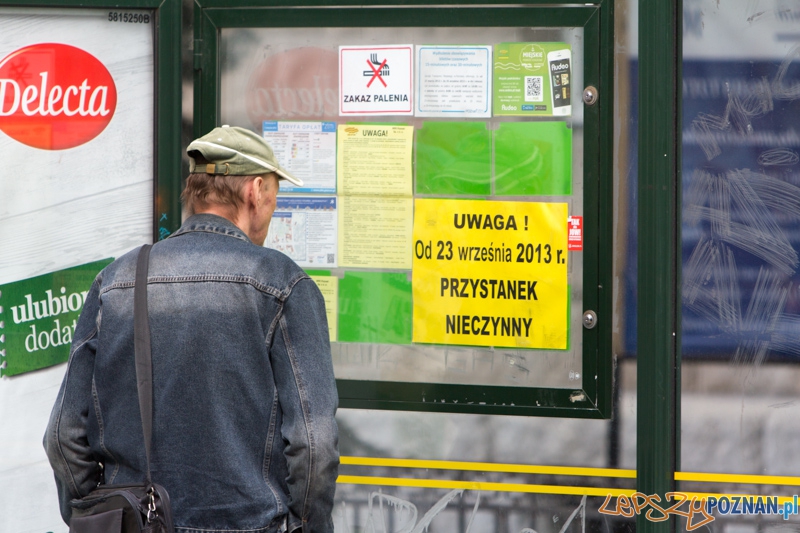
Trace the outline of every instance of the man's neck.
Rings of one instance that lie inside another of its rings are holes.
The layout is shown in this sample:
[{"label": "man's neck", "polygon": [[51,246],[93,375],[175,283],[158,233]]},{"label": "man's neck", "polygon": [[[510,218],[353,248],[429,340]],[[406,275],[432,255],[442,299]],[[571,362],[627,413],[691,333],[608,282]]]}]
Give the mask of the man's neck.
[{"label": "man's neck", "polygon": [[236,211],[232,208],[227,209],[221,206],[211,205],[203,209],[195,211],[195,214],[210,214],[222,217],[230,221],[249,237],[252,242],[259,245],[263,245],[263,237],[260,242],[256,242],[260,237],[255,230],[251,223],[251,219],[241,209]]},{"label": "man's neck", "polygon": [[238,217],[235,213],[235,210],[229,207],[226,207],[214,205],[210,205],[202,209],[195,210],[195,214],[210,214],[222,217],[230,221],[236,225],[241,228],[237,222]]}]

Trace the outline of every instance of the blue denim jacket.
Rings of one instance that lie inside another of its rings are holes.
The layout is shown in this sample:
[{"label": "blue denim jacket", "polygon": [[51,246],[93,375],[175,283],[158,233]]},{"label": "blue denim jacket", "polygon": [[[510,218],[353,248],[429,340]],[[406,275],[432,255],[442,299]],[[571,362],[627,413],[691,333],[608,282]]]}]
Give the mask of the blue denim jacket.
[{"label": "blue denim jacket", "polygon": [[[184,532],[234,531],[267,532],[301,529],[305,532],[333,532],[331,513],[339,460],[335,416],[338,398],[334,380],[324,302],[317,285],[284,254],[254,245],[236,225],[216,215],[202,214],[190,217],[176,234],[152,247],[148,280],[148,302],[153,364],[154,404],[151,468],[153,480],[166,488],[171,498],[176,528]],[[87,495],[98,483],[137,483],[145,480],[145,457],[134,364],[132,308],[136,249],[118,259],[99,274],[88,295],[76,329],[67,370],[45,434],[44,445],[55,474],[63,519],[70,521],[69,499]]]}]

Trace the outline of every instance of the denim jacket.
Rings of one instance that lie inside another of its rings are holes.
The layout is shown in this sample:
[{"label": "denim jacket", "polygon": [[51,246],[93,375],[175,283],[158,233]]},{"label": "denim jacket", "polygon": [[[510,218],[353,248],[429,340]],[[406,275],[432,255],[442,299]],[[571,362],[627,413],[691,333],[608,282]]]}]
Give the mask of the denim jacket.
[{"label": "denim jacket", "polygon": [[[339,460],[335,416],[338,400],[332,365],[324,301],[315,283],[292,261],[279,252],[254,245],[236,225],[216,215],[201,214],[190,217],[176,234],[152,247],[148,279],[148,303],[153,365],[154,403],[151,460],[152,480],[166,487],[171,499],[176,529],[181,532],[238,531],[273,533],[282,530],[327,533],[334,531],[331,516]],[[70,522],[69,499],[85,496],[100,483],[139,483],[145,481],[145,454],[135,375],[132,302],[137,249],[119,258],[98,275],[88,295],[76,329],[67,369],[43,440],[55,474],[63,520]]]}]

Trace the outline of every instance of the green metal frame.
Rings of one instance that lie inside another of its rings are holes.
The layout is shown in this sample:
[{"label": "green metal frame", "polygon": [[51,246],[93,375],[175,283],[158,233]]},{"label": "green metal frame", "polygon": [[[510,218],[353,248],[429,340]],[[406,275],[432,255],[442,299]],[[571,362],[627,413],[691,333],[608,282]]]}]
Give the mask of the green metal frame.
[{"label": "green metal frame", "polygon": [[[657,494],[665,501],[665,493],[675,490],[674,472],[679,469],[680,387],[680,307],[679,303],[680,271],[680,214],[681,168],[680,136],[681,128],[682,0],[664,0],[657,2],[639,0],[638,167],[638,281],[637,438],[637,490],[648,495]],[[637,530],[646,533],[665,533],[676,530],[677,519],[657,523],[650,521],[642,514],[637,516]]]},{"label": "green metal frame", "polygon": [[583,329],[583,376],[583,390],[348,380],[337,380],[341,407],[353,408],[596,418],[609,418],[611,413],[612,361],[611,353],[612,281],[612,217],[613,195],[612,170],[613,134],[613,69],[614,29],[613,1],[601,0],[593,4],[541,1],[510,7],[506,3],[481,1],[441,2],[435,7],[427,7],[423,1],[358,2],[256,2],[244,0],[195,0],[194,25],[194,132],[197,137],[220,124],[219,35],[222,28],[267,27],[520,27],[584,27],[584,82],[599,89],[600,101],[584,110],[584,310],[593,309],[599,317],[598,326],[590,330]]},{"label": "green metal frame", "polygon": [[112,10],[139,9],[152,10],[154,15],[155,87],[154,176],[153,241],[164,238],[180,227],[181,219],[180,199],[181,183],[180,171],[181,159],[180,133],[181,123],[181,71],[180,66],[181,0],[0,0],[0,7],[91,9],[108,9]]}]

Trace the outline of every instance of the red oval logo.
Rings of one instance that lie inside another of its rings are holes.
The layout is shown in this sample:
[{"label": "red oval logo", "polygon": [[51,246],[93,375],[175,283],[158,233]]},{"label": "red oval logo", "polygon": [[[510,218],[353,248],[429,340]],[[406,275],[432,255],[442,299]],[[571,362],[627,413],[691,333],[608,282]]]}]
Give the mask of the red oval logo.
[{"label": "red oval logo", "polygon": [[0,61],[0,130],[23,144],[40,149],[59,150],[76,147],[97,137],[108,125],[115,111],[117,100],[116,86],[108,70],[97,58],[85,51],[69,45],[57,43],[41,43],[16,50]]}]

